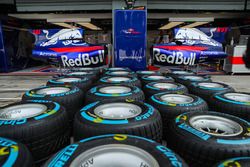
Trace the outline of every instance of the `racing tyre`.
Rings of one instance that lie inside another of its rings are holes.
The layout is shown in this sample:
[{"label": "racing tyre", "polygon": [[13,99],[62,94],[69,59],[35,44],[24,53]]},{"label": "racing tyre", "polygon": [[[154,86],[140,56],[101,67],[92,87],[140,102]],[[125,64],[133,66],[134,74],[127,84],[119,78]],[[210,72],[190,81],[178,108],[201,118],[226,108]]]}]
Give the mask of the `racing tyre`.
[{"label": "racing tyre", "polygon": [[115,102],[95,102],[88,105],[81,109],[81,111],[76,114],[74,122],[74,137],[75,141],[86,138],[100,135],[109,134],[127,134],[139,136],[154,140],[161,143],[162,135],[162,122],[161,117],[159,111],[150,105],[146,103],[126,100],[120,100]]},{"label": "racing tyre", "polygon": [[250,126],[249,122],[234,116],[216,112],[205,111],[201,112],[188,112],[180,115],[174,120],[170,122],[170,126],[168,146],[174,150],[182,156],[187,162],[190,166],[195,167],[210,167],[219,162],[226,159],[236,157],[246,156],[250,156],[250,134],[249,130]]},{"label": "racing tyre", "polygon": [[47,100],[56,102],[60,104],[65,107],[69,117],[69,121],[72,122],[75,114],[78,111],[84,106],[84,96],[81,90],[78,88],[74,86],[44,86],[42,87],[36,88],[29,91],[28,91],[23,95],[22,100],[32,100],[36,99],[37,100]]},{"label": "racing tyre", "polygon": [[8,139],[0,137],[0,166],[5,167],[32,167],[33,162],[32,157],[28,149],[22,144],[18,142]]},{"label": "racing tyre", "polygon": [[91,86],[92,82],[89,78],[84,77],[83,79],[83,77],[69,76],[62,76],[64,77],[55,78],[48,81],[47,84],[49,86],[58,86],[69,85],[76,86],[82,90],[84,92],[88,90]]},{"label": "racing tyre", "polygon": [[103,73],[107,72],[108,71],[132,71],[128,68],[118,67],[113,67],[111,68],[105,68],[103,69]]},{"label": "racing tyre", "polygon": [[175,79],[180,76],[186,76],[191,75],[195,75],[195,73],[190,71],[171,71],[173,72],[165,73],[165,76],[169,76]]},{"label": "racing tyre", "polygon": [[64,75],[67,77],[78,77],[76,78],[80,77],[85,78],[85,77],[89,79],[91,82],[92,80],[92,83],[97,81],[98,80],[98,76],[96,75],[99,75],[93,72],[95,71],[82,71],[78,72],[70,72]]},{"label": "racing tyre", "polygon": [[174,82],[174,79],[171,77],[162,76],[161,74],[159,75],[150,75],[142,76],[141,79],[142,85],[143,87],[147,84],[151,82],[163,82],[161,81],[166,82]]},{"label": "racing tyre", "polygon": [[140,101],[144,101],[145,99],[143,91],[140,88],[132,86],[120,85],[100,85],[95,87],[94,87],[87,92],[86,97],[86,104],[92,103],[94,102],[106,100],[106,101],[123,100],[130,99],[128,100]]},{"label": "racing tyre", "polygon": [[188,75],[186,76],[180,76],[176,77],[175,81],[188,87],[189,87],[191,83],[207,82],[212,82],[212,81],[209,76],[204,76],[192,75]]},{"label": "racing tyre", "polygon": [[197,96],[188,94],[176,94],[168,93],[162,92],[164,93],[159,93],[152,96],[149,100],[149,104],[150,104],[160,111],[161,117],[162,115],[163,127],[163,137],[167,142],[168,140],[168,136],[170,135],[169,130],[169,122],[170,122],[175,119],[175,117],[179,115],[180,114],[191,111],[199,112],[208,110],[208,108],[207,104],[204,100]]},{"label": "racing tyre", "polygon": [[124,71],[108,71],[104,73],[104,76],[124,76],[127,77],[125,76],[133,77],[137,77],[136,73],[132,71],[128,71],[122,70]]},{"label": "racing tyre", "polygon": [[134,86],[141,87],[141,84],[140,79],[139,81],[136,77],[122,76],[105,76],[101,78],[100,79],[97,84],[97,85],[108,84],[124,85],[130,86]]},{"label": "racing tyre", "polygon": [[138,78],[141,79],[142,76],[151,75],[160,75],[162,74],[158,71],[137,71],[136,73]]},{"label": "racing tyre", "polygon": [[70,70],[73,72],[91,72],[97,75],[98,77],[100,74],[100,68],[95,68],[87,67],[89,68],[84,67],[82,68],[74,68]]},{"label": "racing tyre", "polygon": [[191,83],[189,87],[189,91],[190,93],[198,96],[202,98],[208,102],[206,103],[210,103],[210,97],[216,93],[229,92],[233,92],[234,90],[233,88],[225,84],[217,82],[201,82],[199,83]]},{"label": "racing tyre", "polygon": [[178,83],[173,83],[175,82],[171,83],[162,81],[160,82],[155,82],[147,83],[149,84],[145,85],[144,90],[143,88],[146,97],[149,98],[153,95],[159,93],[163,92],[174,93],[182,94],[184,93],[188,93],[188,89],[183,85]]},{"label": "racing tyre", "polygon": [[77,143],[71,145],[59,152],[55,155],[49,160],[45,163],[44,167],[50,166],[51,167],[55,167],[59,164],[63,164],[65,167],[74,166],[91,167],[89,166],[108,167],[145,167],[187,167],[187,164],[176,154],[169,149],[162,145],[156,142],[142,137],[120,134],[107,134],[109,135],[98,136],[81,140]]},{"label": "racing tyre", "polygon": [[67,145],[68,145],[70,141],[69,134],[69,130],[68,117],[66,112],[64,108],[59,104],[55,102],[44,100],[31,100],[22,102],[14,103],[4,107],[0,108],[0,136],[16,140],[26,145],[30,151],[37,164],[47,159],[48,157]]},{"label": "racing tyre", "polygon": [[249,167],[250,161],[250,157],[240,157],[236,158],[232,158],[221,162],[214,166],[215,167]]},{"label": "racing tyre", "polygon": [[250,121],[250,93],[231,92],[225,92],[227,93],[222,92],[224,93],[219,93],[212,96],[210,102],[210,108],[215,111],[225,113],[232,115],[237,116],[248,121]]}]

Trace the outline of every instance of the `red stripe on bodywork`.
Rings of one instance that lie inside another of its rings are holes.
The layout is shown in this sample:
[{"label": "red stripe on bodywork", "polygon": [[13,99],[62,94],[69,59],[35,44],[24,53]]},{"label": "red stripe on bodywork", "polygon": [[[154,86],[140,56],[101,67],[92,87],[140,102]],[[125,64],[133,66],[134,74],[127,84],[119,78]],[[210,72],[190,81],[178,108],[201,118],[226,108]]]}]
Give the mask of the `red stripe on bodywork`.
[{"label": "red stripe on bodywork", "polygon": [[104,50],[104,47],[102,46],[98,46],[86,47],[80,46],[82,47],[72,47],[56,48],[50,48],[50,50],[52,50],[56,52],[88,52],[98,50]]},{"label": "red stripe on bodywork", "polygon": [[171,50],[177,50],[192,51],[201,51],[209,49],[206,47],[191,46],[154,46],[154,48],[157,48]]},{"label": "red stripe on bodywork", "polygon": [[228,57],[232,65],[233,64],[244,64],[244,62],[242,56],[230,56]]}]

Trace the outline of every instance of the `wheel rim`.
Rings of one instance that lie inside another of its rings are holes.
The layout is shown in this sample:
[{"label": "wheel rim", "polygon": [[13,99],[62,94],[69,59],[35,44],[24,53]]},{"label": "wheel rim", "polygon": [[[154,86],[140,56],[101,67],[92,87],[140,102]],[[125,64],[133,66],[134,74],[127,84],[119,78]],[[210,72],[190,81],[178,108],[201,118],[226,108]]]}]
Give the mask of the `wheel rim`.
[{"label": "wheel rim", "polygon": [[109,119],[126,119],[133,118],[139,115],[142,111],[140,107],[134,104],[122,103],[107,103],[109,104],[104,104],[99,106],[94,109],[94,113],[98,116],[102,118]]},{"label": "wheel rim", "polygon": [[56,81],[61,82],[76,82],[81,80],[81,78],[61,78],[63,79],[59,79]]},{"label": "wheel rim", "polygon": [[162,76],[156,76],[152,75],[154,76],[147,76],[148,79],[158,80],[162,79],[166,79],[166,77]]},{"label": "wheel rim", "polygon": [[70,165],[70,167],[76,167],[84,166],[84,164],[88,164],[90,160],[94,161],[94,163],[93,167],[128,167],[141,166],[142,163],[144,165],[142,166],[153,167],[159,167],[159,165],[155,158],[152,155],[145,151],[140,148],[133,146],[122,144],[109,144],[107,145],[98,146],[81,153]]},{"label": "wheel rim", "polygon": [[199,86],[210,88],[223,88],[224,86],[220,84],[216,83],[198,83]]},{"label": "wheel rim", "polygon": [[158,88],[163,89],[172,89],[177,88],[177,85],[169,83],[157,83],[152,86]]},{"label": "wheel rim", "polygon": [[126,75],[130,73],[126,71],[113,71],[115,72],[111,72],[111,74],[118,75]]},{"label": "wheel rim", "polygon": [[174,71],[171,73],[176,74],[194,74],[192,72],[182,71]]},{"label": "wheel rim", "polygon": [[75,70],[90,71],[95,69],[93,68],[75,68]]},{"label": "wheel rim", "polygon": [[144,74],[155,74],[155,72],[153,71],[142,71],[139,73]]},{"label": "wheel rim", "polygon": [[56,94],[65,93],[70,91],[70,89],[65,87],[50,87],[52,88],[47,88],[41,89],[37,91],[36,90],[36,94],[43,94],[41,95],[48,94],[46,95]]},{"label": "wheel rim", "polygon": [[225,97],[231,100],[242,102],[250,102],[250,95],[246,94],[238,93],[227,93],[223,95],[225,96]]},{"label": "wheel rim", "polygon": [[106,87],[101,88],[98,90],[102,93],[111,94],[118,94],[131,92],[131,88],[122,86],[108,86]]},{"label": "wheel rim", "polygon": [[69,75],[85,75],[90,73],[88,72],[71,72],[73,73],[69,73]]},{"label": "wheel rim", "polygon": [[184,79],[186,79],[196,81],[200,81],[204,80],[204,78],[199,76],[185,76]]},{"label": "wheel rim", "polygon": [[236,136],[242,133],[243,131],[243,129],[241,125],[236,122],[229,119],[218,116],[207,115],[204,115],[200,116],[195,116],[191,118],[189,122],[190,122],[191,126],[198,130],[211,135],[218,136]]},{"label": "wheel rim", "polygon": [[174,94],[167,94],[165,95],[164,95],[160,97],[161,99],[162,100],[169,103],[180,104],[185,104],[192,103],[194,100],[192,97],[184,95]]},{"label": "wheel rim", "polygon": [[0,119],[3,120],[16,120],[28,118],[34,117],[38,115],[39,115],[47,110],[47,107],[45,105],[41,104],[19,104],[21,105],[17,105],[5,108],[0,110]]},{"label": "wheel rim", "polygon": [[112,71],[113,70],[126,70],[123,68],[111,68],[107,69]]},{"label": "wheel rim", "polygon": [[108,81],[115,82],[123,82],[131,80],[129,79],[131,78],[123,77],[112,77],[108,79]]}]

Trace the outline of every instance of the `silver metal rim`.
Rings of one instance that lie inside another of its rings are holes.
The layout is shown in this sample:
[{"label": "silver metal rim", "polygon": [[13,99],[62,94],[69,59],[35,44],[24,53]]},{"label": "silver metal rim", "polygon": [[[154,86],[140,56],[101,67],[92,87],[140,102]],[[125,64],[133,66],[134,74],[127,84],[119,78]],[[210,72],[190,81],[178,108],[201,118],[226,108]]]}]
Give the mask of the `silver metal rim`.
[{"label": "silver metal rim", "polygon": [[63,78],[61,79],[56,80],[59,82],[74,82],[79,81],[82,79],[80,78]]},{"label": "silver metal rim", "polygon": [[111,74],[118,75],[126,75],[130,73],[127,71],[114,71],[112,72],[111,73]]},{"label": "silver metal rim", "polygon": [[37,91],[36,90],[36,94],[40,94],[43,95],[47,94],[45,95],[58,94],[65,93],[70,91],[70,89],[66,87],[51,87],[47,88],[41,89]]},{"label": "silver metal rim", "polygon": [[99,90],[101,93],[110,94],[114,94],[127,93],[131,92],[131,88],[122,86],[108,86],[104,87],[99,89]]},{"label": "silver metal rim", "polygon": [[22,104],[9,107],[5,108],[0,110],[0,120],[16,120],[29,118],[34,117],[38,115],[39,115],[47,110],[47,106],[46,106],[42,104],[38,104],[34,103],[35,104]]},{"label": "silver metal rim", "polygon": [[74,72],[68,74],[70,75],[84,75],[89,74],[89,72],[85,72],[84,71],[80,72]]},{"label": "silver metal rim", "polygon": [[176,74],[194,74],[192,72],[182,71],[174,71],[171,73]]},{"label": "silver metal rim", "polygon": [[94,109],[94,113],[99,117],[107,119],[126,119],[133,118],[141,114],[142,110],[139,106],[134,104],[128,103],[107,103],[109,104],[104,104],[99,106]]},{"label": "silver metal rim", "polygon": [[218,83],[212,83],[206,82],[208,83],[204,82],[201,82],[203,83],[198,83],[199,86],[210,88],[223,88],[224,86]]},{"label": "silver metal rim", "polygon": [[158,163],[154,157],[152,155],[145,151],[140,148],[134,146],[122,144],[110,144],[106,145],[98,146],[81,153],[70,165],[70,167],[77,167],[88,165],[90,161],[93,162],[93,167],[132,167],[141,166],[141,164],[146,167],[160,167]]},{"label": "silver metal rim", "polygon": [[144,74],[155,74],[155,72],[153,71],[142,71],[139,73]]},{"label": "silver metal rim", "polygon": [[185,79],[199,81],[201,81],[205,78],[198,76],[184,76]]},{"label": "silver metal rim", "polygon": [[111,68],[107,69],[112,71],[113,70],[126,70],[124,68],[120,68],[116,67],[118,68]]},{"label": "silver metal rim", "polygon": [[169,83],[157,83],[152,86],[158,88],[163,89],[173,89],[179,87],[177,85]]},{"label": "silver metal rim", "polygon": [[167,78],[163,76],[151,75],[153,76],[147,76],[147,78],[156,80],[165,79]]},{"label": "silver metal rim", "polygon": [[129,79],[131,78],[123,77],[111,77],[107,79],[109,80],[107,81],[116,82],[123,82],[131,80]]},{"label": "silver metal rim", "polygon": [[165,95],[164,95],[160,97],[161,99],[162,100],[169,103],[180,104],[186,104],[191,103],[195,100],[191,97],[186,95],[174,94],[167,94]]},{"label": "silver metal rim", "polygon": [[75,70],[79,70],[86,71],[94,70],[94,68],[75,68]]},{"label": "silver metal rim", "polygon": [[243,131],[243,129],[241,125],[234,121],[229,119],[218,116],[208,115],[203,115],[199,116],[195,116],[190,118],[190,125],[194,128],[205,133],[215,136],[219,136],[228,137],[236,136],[242,133]]},{"label": "silver metal rim", "polygon": [[241,93],[227,93],[223,95],[228,99],[241,102],[250,102],[250,95]]}]

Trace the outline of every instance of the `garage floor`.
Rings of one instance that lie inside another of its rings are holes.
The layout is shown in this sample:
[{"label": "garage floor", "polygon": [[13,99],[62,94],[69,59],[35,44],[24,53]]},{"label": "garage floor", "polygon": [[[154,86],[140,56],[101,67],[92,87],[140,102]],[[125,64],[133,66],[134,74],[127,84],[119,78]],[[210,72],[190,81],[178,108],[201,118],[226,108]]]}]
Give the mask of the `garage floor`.
[{"label": "garage floor", "polygon": [[[17,101],[21,100],[21,97],[24,92],[30,89],[38,87],[46,84],[47,80],[51,78],[51,76],[0,76],[0,106],[3,106],[11,103]],[[238,91],[245,92],[250,92],[250,76],[245,76],[236,75],[232,76],[228,75],[219,75],[217,76],[212,76],[213,81],[221,82],[230,85]]]}]

